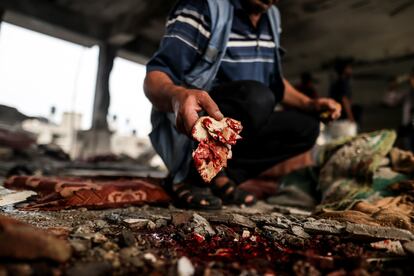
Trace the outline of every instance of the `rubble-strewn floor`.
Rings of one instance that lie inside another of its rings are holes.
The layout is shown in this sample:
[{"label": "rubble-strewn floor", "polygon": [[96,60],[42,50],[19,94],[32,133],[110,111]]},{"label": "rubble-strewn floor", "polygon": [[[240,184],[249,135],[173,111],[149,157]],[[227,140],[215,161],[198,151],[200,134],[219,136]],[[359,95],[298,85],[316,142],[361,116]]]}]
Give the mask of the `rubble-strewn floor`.
[{"label": "rubble-strewn floor", "polygon": [[[0,260],[0,273],[8,271],[10,275],[43,275],[63,273],[67,275],[125,275],[192,275],[192,271],[197,275],[268,275],[283,274],[316,275],[332,273],[331,275],[365,275],[373,273],[380,274],[412,275],[414,267],[410,263],[414,237],[410,232],[393,228],[367,226],[312,219],[308,213],[273,206],[260,202],[252,208],[226,207],[223,211],[203,212],[180,210],[173,207],[159,208],[148,206],[106,210],[92,210],[80,209],[55,212],[23,212],[10,207],[3,207],[1,213],[44,229],[64,239],[68,239],[72,249],[72,258],[65,264],[59,264],[44,260],[27,262],[12,260]],[[382,246],[386,249],[375,249]]]}]

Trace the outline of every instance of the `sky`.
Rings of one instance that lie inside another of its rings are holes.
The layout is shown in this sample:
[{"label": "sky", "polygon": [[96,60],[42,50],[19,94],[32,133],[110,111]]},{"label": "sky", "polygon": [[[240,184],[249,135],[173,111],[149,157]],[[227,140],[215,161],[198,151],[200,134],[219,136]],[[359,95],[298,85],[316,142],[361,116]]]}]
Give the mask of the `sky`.
[{"label": "sky", "polygon": [[[0,104],[16,107],[20,112],[33,116],[41,116],[50,118],[50,110],[52,106],[56,107],[55,121],[59,122],[63,112],[70,111],[83,113],[82,125],[84,129],[90,128],[96,76],[98,55],[99,50],[97,46],[89,48],[84,47],[2,22],[0,33]],[[143,81],[145,74],[145,66],[120,58],[116,58],[110,80],[111,102],[109,115],[117,115],[116,125],[120,133],[130,133],[134,128],[140,136],[146,136],[150,130],[150,113],[151,105],[144,95],[142,88]]]}]

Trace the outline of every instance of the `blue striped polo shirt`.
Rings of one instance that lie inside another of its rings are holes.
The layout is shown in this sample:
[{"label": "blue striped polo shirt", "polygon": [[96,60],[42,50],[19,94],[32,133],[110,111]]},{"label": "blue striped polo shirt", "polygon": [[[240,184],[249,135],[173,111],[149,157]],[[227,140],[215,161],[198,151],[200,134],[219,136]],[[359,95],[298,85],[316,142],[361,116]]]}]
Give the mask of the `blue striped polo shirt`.
[{"label": "blue striped polo shirt", "polygon": [[[231,32],[225,54],[214,82],[215,86],[223,83],[240,80],[256,80],[270,87],[274,91],[278,101],[282,100],[284,87],[278,76],[275,49],[275,45],[269,21],[267,14],[263,14],[256,28],[251,22],[248,15],[241,5],[239,0],[232,0],[234,8],[234,15]],[[185,76],[201,58],[208,44],[210,36],[210,26],[211,22],[207,0],[180,0],[169,16],[166,25],[166,31],[161,41],[159,49],[150,60],[147,65],[147,72],[154,71],[161,71],[167,74],[175,84],[182,85]]]}]

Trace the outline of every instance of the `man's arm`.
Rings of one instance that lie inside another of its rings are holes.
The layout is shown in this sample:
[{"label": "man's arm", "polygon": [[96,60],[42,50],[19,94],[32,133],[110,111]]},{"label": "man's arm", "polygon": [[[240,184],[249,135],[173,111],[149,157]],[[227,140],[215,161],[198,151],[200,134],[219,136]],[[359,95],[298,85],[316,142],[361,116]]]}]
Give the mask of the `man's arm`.
[{"label": "man's arm", "polygon": [[223,116],[215,102],[211,98],[207,92],[194,89],[189,89],[174,84],[170,77],[166,73],[159,71],[152,71],[147,74],[144,83],[144,92],[155,108],[161,111],[168,112],[174,112],[176,116],[176,128],[190,136],[192,128],[199,117],[197,112],[204,110],[212,117],[217,120],[221,120]]},{"label": "man's arm", "polygon": [[282,101],[283,104],[308,112],[314,112],[321,113],[329,110],[331,120],[335,120],[338,119],[341,113],[341,106],[335,101],[331,99],[325,98],[312,99],[295,89],[290,83],[290,82],[285,79],[284,80],[285,89],[284,93],[284,97]]}]

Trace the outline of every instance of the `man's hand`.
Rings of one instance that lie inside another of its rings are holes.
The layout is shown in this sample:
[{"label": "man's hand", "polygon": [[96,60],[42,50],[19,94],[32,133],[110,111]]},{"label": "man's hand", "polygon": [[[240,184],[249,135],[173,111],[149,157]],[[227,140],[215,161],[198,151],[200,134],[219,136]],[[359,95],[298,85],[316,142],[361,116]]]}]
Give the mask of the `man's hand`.
[{"label": "man's hand", "polygon": [[311,100],[310,105],[310,109],[320,114],[320,119],[323,121],[330,121],[335,120],[339,118],[341,114],[341,105],[334,100],[333,99],[325,98],[319,98],[317,99]]},{"label": "man's hand", "polygon": [[171,79],[166,73],[159,71],[152,71],[147,74],[144,83],[144,90],[145,94],[157,110],[165,112],[174,112],[176,117],[176,125],[178,130],[190,136],[192,128],[199,117],[198,112],[205,110],[207,114],[217,120],[223,119],[223,116],[215,102],[211,98],[207,92],[194,89],[189,89],[174,84]]},{"label": "man's hand", "polygon": [[191,131],[195,123],[199,117],[198,112],[205,110],[207,114],[217,120],[223,119],[223,115],[220,111],[217,105],[211,98],[207,92],[199,90],[193,89],[186,89],[181,87],[176,90],[172,99],[172,105],[176,118],[176,125],[178,130],[188,135],[191,135]]}]

